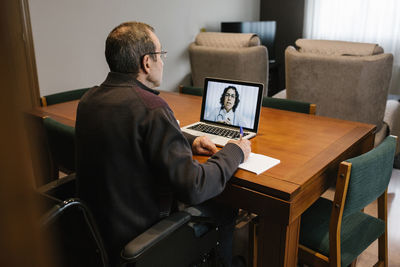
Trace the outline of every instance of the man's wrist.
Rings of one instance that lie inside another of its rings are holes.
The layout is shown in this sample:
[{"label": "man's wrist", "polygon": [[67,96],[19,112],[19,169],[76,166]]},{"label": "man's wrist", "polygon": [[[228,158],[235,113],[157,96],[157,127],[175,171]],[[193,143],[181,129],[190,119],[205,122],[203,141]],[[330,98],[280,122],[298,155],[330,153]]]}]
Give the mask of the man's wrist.
[{"label": "man's wrist", "polygon": [[192,148],[194,140],[198,137],[185,132],[182,132],[182,133],[185,137],[191,146]]},{"label": "man's wrist", "polygon": [[230,153],[231,157],[235,158],[238,160],[239,164],[244,162],[244,158],[245,158],[244,152],[241,147],[237,144],[233,143],[227,143],[224,147],[223,149],[225,150],[229,150],[229,155]]}]

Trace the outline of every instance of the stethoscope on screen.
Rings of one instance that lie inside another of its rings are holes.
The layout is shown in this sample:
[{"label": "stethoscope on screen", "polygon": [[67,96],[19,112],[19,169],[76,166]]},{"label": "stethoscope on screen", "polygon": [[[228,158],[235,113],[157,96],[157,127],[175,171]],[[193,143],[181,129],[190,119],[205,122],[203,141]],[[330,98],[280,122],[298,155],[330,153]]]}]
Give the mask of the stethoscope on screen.
[{"label": "stethoscope on screen", "polygon": [[[216,121],[225,121],[224,117],[221,113],[221,109],[219,112],[219,113],[216,118]],[[233,121],[230,122],[233,123],[235,116],[235,114],[233,114]]]}]

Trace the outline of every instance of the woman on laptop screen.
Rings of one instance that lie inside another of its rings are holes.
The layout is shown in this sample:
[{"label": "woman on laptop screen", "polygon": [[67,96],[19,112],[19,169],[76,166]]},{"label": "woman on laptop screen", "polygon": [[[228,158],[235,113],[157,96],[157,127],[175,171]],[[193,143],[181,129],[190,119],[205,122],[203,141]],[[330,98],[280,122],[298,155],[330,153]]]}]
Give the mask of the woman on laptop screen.
[{"label": "woman on laptop screen", "polygon": [[[252,88],[241,85],[236,85],[211,82],[210,87],[206,94],[208,94],[205,112],[205,120],[212,121],[229,125],[246,127],[251,128],[253,127],[254,119],[253,119],[256,107],[253,103],[257,103],[257,87]],[[214,88],[216,90],[209,90]],[[244,94],[244,101],[242,95]]]},{"label": "woman on laptop screen", "polygon": [[236,87],[232,86],[229,86],[224,89],[219,102],[221,106],[214,109],[210,116],[214,121],[231,125],[236,125],[240,124],[240,116],[237,114],[235,114],[236,109],[240,101],[238,92]]},{"label": "woman on laptop screen", "polygon": [[242,81],[226,80],[215,78],[205,78],[205,84],[200,117],[200,121],[182,127],[182,131],[197,136],[205,135],[209,136],[214,143],[222,147],[230,140],[239,138],[239,130],[241,126],[243,130],[243,138],[248,139],[256,136],[258,129],[259,117],[261,109],[261,101],[263,93],[263,85],[258,83]]}]

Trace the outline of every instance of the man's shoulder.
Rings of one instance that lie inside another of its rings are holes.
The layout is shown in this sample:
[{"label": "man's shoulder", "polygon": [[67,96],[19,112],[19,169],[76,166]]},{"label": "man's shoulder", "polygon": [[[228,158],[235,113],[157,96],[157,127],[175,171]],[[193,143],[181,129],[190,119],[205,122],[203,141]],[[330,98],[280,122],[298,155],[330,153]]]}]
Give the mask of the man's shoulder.
[{"label": "man's shoulder", "polygon": [[164,99],[153,93],[143,89],[138,86],[134,86],[136,87],[134,88],[138,95],[138,96],[142,101],[145,106],[150,109],[165,108],[169,108],[168,104],[166,103]]}]

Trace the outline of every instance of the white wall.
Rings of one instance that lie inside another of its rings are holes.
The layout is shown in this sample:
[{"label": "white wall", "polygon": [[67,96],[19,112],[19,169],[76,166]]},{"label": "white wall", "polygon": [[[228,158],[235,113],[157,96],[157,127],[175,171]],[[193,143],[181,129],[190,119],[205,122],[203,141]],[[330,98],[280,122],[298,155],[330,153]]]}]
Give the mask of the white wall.
[{"label": "white wall", "polygon": [[109,70],[104,57],[104,43],[109,32],[121,22],[134,20],[146,22],[154,27],[164,49],[168,51],[168,56],[165,62],[163,83],[160,89],[174,91],[180,83],[189,84],[190,65],[187,48],[202,27],[209,31],[220,31],[220,21],[246,21],[259,20],[260,0],[116,0],[112,1],[106,0],[29,0],[32,27],[39,81],[41,95],[45,95],[72,89],[87,87],[102,83]]}]

